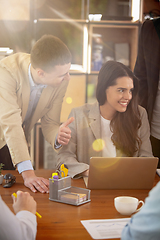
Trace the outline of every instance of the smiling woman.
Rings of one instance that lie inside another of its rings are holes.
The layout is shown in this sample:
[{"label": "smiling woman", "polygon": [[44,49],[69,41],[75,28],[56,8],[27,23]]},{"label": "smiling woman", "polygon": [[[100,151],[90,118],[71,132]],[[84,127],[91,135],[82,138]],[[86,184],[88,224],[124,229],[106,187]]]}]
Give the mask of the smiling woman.
[{"label": "smiling woman", "polygon": [[63,163],[68,166],[68,174],[72,177],[83,176],[87,176],[91,157],[111,157],[130,156],[128,157],[136,156],[151,157],[152,153],[150,141],[149,137],[150,137],[149,125],[146,110],[138,105],[138,80],[134,75],[130,69],[121,63],[113,61],[107,61],[102,67],[98,75],[98,81],[96,91],[96,95],[97,101],[92,104],[86,104],[80,107],[72,109],[69,117],[74,117],[74,121],[69,126],[72,132],[70,141],[68,145],[63,147],[58,154],[58,161],[57,168]]},{"label": "smiling woman", "polygon": [[132,156],[138,149],[140,147],[141,141],[137,134],[138,134],[138,130],[141,124],[140,113],[138,107],[138,79],[134,75],[130,69],[121,63],[112,61],[110,61],[104,64],[99,73],[98,77],[98,81],[96,95],[100,106],[100,110],[101,116],[106,119],[111,120],[110,126],[113,134],[112,136],[112,140],[115,146],[128,156]]}]

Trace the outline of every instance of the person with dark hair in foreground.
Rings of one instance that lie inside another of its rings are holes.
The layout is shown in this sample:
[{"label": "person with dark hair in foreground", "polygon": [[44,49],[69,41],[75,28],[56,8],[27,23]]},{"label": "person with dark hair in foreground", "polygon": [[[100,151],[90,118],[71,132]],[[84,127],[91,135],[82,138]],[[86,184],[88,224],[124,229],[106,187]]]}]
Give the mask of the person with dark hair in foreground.
[{"label": "person with dark hair in foreground", "polygon": [[149,136],[150,138],[150,130],[146,110],[138,105],[138,80],[130,69],[121,63],[113,61],[107,61],[102,67],[98,75],[98,81],[96,91],[96,95],[97,101],[93,104],[86,104],[83,106],[73,109],[68,117],[74,117],[74,121],[69,125],[72,133],[71,139],[68,145],[63,147],[58,154],[58,159],[57,168],[63,163],[67,165],[68,169],[68,173],[71,177],[88,176],[90,157],[110,157],[129,156],[149,157],[153,156]]}]

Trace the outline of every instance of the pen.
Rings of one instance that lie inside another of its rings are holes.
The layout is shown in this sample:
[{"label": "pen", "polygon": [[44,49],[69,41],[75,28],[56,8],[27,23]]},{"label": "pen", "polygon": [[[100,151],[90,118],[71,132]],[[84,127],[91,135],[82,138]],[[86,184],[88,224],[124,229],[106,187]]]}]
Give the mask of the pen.
[{"label": "pen", "polygon": [[[42,218],[42,217],[37,211],[36,213],[37,217]],[[17,194],[15,193],[11,194],[17,198]]]}]

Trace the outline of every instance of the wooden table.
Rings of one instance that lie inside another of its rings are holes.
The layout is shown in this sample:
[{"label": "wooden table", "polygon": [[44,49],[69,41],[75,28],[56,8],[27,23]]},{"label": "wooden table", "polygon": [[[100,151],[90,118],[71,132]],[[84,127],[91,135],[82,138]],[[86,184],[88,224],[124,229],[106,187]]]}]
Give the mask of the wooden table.
[{"label": "wooden table", "polygon": [[[47,240],[54,239],[58,240],[60,239],[67,240],[65,239],[80,240],[87,240],[92,239],[91,237],[83,226],[80,221],[82,220],[99,219],[109,219],[127,217],[121,215],[115,210],[113,201],[116,196],[125,195],[136,197],[141,200],[143,200],[147,197],[149,190],[91,190],[91,202],[78,206],[74,206],[61,203],[55,202],[49,200],[49,194],[35,193],[32,192],[27,188],[23,185],[23,180],[21,176],[17,171],[4,171],[1,173],[5,174],[9,172],[16,176],[16,183],[10,188],[4,188],[0,184],[0,193],[3,199],[7,204],[13,212],[12,205],[12,201],[11,194],[17,190],[28,191],[34,198],[37,202],[37,211],[42,215],[41,219],[37,218],[38,224],[37,235],[36,239],[39,240],[45,239]],[[50,178],[53,170],[36,170],[35,172],[37,176],[40,176],[46,178]],[[76,179],[71,181],[72,186],[86,188],[82,179]],[[159,181],[158,175],[156,175],[154,185]]]}]

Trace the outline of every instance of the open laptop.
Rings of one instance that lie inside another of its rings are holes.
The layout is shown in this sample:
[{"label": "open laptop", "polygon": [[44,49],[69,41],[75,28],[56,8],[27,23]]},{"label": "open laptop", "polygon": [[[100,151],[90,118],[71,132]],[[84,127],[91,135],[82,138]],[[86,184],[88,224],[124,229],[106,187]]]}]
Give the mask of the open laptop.
[{"label": "open laptop", "polygon": [[112,158],[100,157],[91,157],[90,161],[89,176],[84,178],[85,183],[87,188],[92,189],[152,189],[154,181],[158,162],[158,158],[154,157],[116,157]]}]

